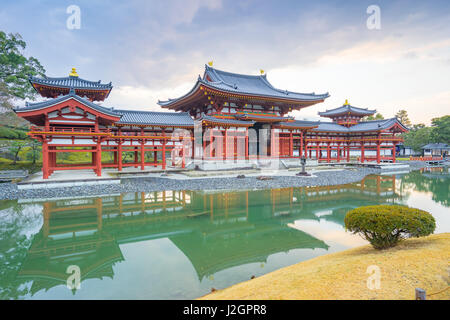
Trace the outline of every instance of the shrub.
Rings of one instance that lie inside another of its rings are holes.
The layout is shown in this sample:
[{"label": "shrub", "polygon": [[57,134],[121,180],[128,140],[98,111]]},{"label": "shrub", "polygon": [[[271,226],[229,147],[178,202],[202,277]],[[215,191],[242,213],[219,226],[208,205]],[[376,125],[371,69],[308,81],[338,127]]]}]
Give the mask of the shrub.
[{"label": "shrub", "polygon": [[397,205],[379,205],[375,206],[367,206],[354,209],[348,212],[345,217],[345,228],[355,234],[360,234],[362,238],[370,242],[375,249],[383,249],[395,246],[400,241],[405,238],[426,236],[433,233],[436,226],[434,217],[428,212],[418,209]]}]

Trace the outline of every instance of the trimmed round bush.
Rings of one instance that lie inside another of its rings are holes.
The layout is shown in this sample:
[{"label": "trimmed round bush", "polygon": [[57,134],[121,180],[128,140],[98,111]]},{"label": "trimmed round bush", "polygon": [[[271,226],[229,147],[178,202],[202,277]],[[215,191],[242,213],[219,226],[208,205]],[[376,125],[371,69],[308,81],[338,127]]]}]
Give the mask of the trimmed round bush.
[{"label": "trimmed round bush", "polygon": [[420,237],[429,235],[434,232],[436,225],[434,217],[428,212],[418,209],[405,206],[395,205],[377,205],[373,206],[366,206],[354,209],[348,212],[345,217],[345,226],[347,230],[355,234],[359,234],[363,238],[371,243],[374,248],[379,249],[383,249],[395,246],[403,239],[411,237]]}]

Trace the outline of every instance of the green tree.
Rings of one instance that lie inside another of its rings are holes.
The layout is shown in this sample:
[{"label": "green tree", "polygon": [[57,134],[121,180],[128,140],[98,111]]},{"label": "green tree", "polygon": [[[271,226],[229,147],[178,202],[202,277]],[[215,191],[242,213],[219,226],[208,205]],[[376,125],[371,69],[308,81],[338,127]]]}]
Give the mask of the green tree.
[{"label": "green tree", "polygon": [[409,132],[403,134],[404,141],[404,145],[407,146],[412,147],[414,151],[418,152],[422,151],[421,147],[431,142],[431,136],[433,128],[422,125],[416,125],[411,128]]},{"label": "green tree", "polygon": [[[0,79],[0,107],[4,109],[9,110],[13,108],[12,99],[12,95],[5,83],[3,83]],[[0,110],[0,112],[4,111],[6,110]]]},{"label": "green tree", "polygon": [[45,74],[45,70],[38,60],[33,57],[25,57],[22,52],[26,47],[26,42],[22,40],[21,34],[7,34],[0,30],[0,102],[2,107],[9,109],[11,109],[12,105],[11,100],[15,98],[24,99],[34,99],[36,95],[35,91],[28,81],[28,77],[37,75],[42,76]]},{"label": "green tree", "polygon": [[376,115],[371,115],[364,118],[363,117],[363,121],[381,120],[385,119],[383,115],[379,113],[374,114]]},{"label": "green tree", "polygon": [[15,165],[18,159],[19,152],[25,147],[27,143],[25,141],[15,140],[13,141],[12,141],[9,147],[9,151],[11,152],[14,157],[13,162]]},{"label": "green tree", "polygon": [[413,126],[412,125],[407,112],[406,110],[399,110],[396,115],[395,115],[398,120],[404,125],[409,128],[409,127]]},{"label": "green tree", "polygon": [[31,160],[32,162],[32,164],[36,164],[36,162],[39,158],[41,151],[42,150],[41,143],[36,140],[33,139],[29,145],[29,149],[27,153],[26,151],[26,156],[27,160]]},{"label": "green tree", "polygon": [[450,115],[448,115],[438,118],[433,118],[432,121],[432,131],[431,138],[433,142],[440,143],[450,143]]}]

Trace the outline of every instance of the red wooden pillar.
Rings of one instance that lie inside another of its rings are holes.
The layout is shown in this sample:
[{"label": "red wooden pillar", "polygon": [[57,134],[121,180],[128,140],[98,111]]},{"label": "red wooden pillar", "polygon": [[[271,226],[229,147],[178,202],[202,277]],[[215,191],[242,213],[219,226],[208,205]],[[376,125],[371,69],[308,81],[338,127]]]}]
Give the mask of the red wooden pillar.
[{"label": "red wooden pillar", "polygon": [[[202,136],[203,136],[203,147],[202,156],[203,160],[205,159],[206,149],[206,127],[205,130]],[[194,143],[195,145],[195,142]]]},{"label": "red wooden pillar", "polygon": [[98,143],[97,141],[96,159],[96,172],[98,176],[101,176],[102,174],[102,165],[101,160],[102,162],[101,151],[101,146],[100,137]]},{"label": "red wooden pillar", "polygon": [[[293,157],[293,134],[291,129],[290,131],[290,138],[289,142],[290,140],[289,148],[290,146],[289,152],[289,156],[292,157]],[[301,153],[300,154],[301,156]]]},{"label": "red wooden pillar", "polygon": [[380,146],[381,146],[380,142],[377,142],[377,156],[376,154],[377,163],[380,163],[381,161],[381,157]]},{"label": "red wooden pillar", "polygon": [[307,147],[305,144],[305,150],[304,147],[304,139],[303,132],[304,131],[300,130],[300,144],[299,157],[301,158],[303,154],[303,149],[305,153],[305,159],[307,156]]},{"label": "red wooden pillar", "polygon": [[338,143],[337,146],[337,161],[339,164],[340,160],[340,154],[341,150],[340,147],[340,143]]},{"label": "red wooden pillar", "polygon": [[275,144],[274,137],[274,130],[272,127],[270,130],[270,157],[273,158],[275,153],[275,149],[274,144]]},{"label": "red wooden pillar", "polygon": [[394,164],[396,161],[396,145],[394,141],[392,151],[392,160]]},{"label": "red wooden pillar", "polygon": [[166,170],[166,142],[165,135],[165,131],[163,128],[162,132],[163,136],[162,147],[162,169]]},{"label": "red wooden pillar", "polygon": [[227,147],[228,141],[228,136],[227,129],[225,126],[224,135],[224,141],[223,145],[224,151],[223,149],[224,153],[224,159],[227,160],[228,158],[228,145]]},{"label": "red wooden pillar", "polygon": [[350,146],[351,145],[347,144],[347,162],[350,162]]},{"label": "red wooden pillar", "polygon": [[[209,148],[209,158],[211,159],[213,156],[213,141],[214,137],[213,136],[213,128],[210,128],[210,137],[209,141],[210,139]],[[218,151],[219,150],[215,150],[216,152],[216,156],[218,156],[218,154],[217,153]],[[223,145],[223,140],[220,142],[222,142],[222,147]],[[217,144],[217,149],[218,149],[218,142]],[[223,139],[223,137],[221,138]]]},{"label": "red wooden pillar", "polygon": [[330,143],[329,141],[327,144],[327,163],[329,163],[331,158],[331,154]]},{"label": "red wooden pillar", "polygon": [[42,158],[43,156],[42,163],[43,161],[42,165],[43,179],[48,179],[49,175],[49,159],[48,144],[45,138],[44,139],[42,146]]},{"label": "red wooden pillar", "polygon": [[245,159],[248,160],[249,158],[249,149],[248,142],[249,144],[248,131],[248,127],[246,128],[245,137]]},{"label": "red wooden pillar", "polygon": [[118,171],[122,171],[122,141],[120,138],[118,141]]},{"label": "red wooden pillar", "polygon": [[381,161],[381,154],[380,150],[381,144],[380,134],[378,134],[377,145],[377,153],[376,160],[377,158],[377,163],[380,163]]},{"label": "red wooden pillar", "polygon": [[317,160],[320,160],[321,158],[321,153],[320,142],[316,142],[317,146],[316,155]]},{"label": "red wooden pillar", "polygon": [[145,140],[143,139],[142,138],[141,142],[140,159],[141,170],[144,170],[145,166],[144,162],[145,160],[145,150],[144,152]]},{"label": "red wooden pillar", "polygon": [[[142,139],[141,141],[140,156],[140,160],[141,170],[144,170],[145,166],[145,153],[144,149],[146,141],[144,140],[146,139]],[[142,126],[140,132],[141,137],[144,136],[144,129]]]},{"label": "red wooden pillar", "polygon": [[365,159],[365,148],[363,140],[361,143],[361,160],[360,158],[361,163],[364,163]]},{"label": "red wooden pillar", "polygon": [[[122,139],[119,138],[117,141],[118,145],[117,149],[118,155],[118,171],[122,171]],[[120,126],[118,129],[118,136],[121,136],[122,133],[121,128]]]},{"label": "red wooden pillar", "polygon": [[182,168],[185,168],[185,149],[186,151],[184,144],[182,147]]}]

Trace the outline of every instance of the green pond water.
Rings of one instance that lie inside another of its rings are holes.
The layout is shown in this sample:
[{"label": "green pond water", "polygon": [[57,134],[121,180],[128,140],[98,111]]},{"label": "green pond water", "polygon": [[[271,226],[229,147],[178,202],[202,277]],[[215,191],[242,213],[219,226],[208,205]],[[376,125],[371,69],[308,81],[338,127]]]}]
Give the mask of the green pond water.
[{"label": "green pond water", "polygon": [[[0,201],[0,299],[190,299],[204,295],[214,288],[218,289],[318,256],[365,244],[361,238],[344,231],[344,216],[349,209],[365,205],[399,203],[427,210],[433,214],[437,222],[436,233],[450,232],[450,201],[449,197],[450,179],[448,168],[435,169],[394,175],[372,175],[357,183],[327,187],[290,188],[253,191],[222,192],[174,191],[124,194],[69,199]],[[80,272],[81,281],[79,290],[67,288],[67,280],[74,271],[69,266],[76,266]]]}]

